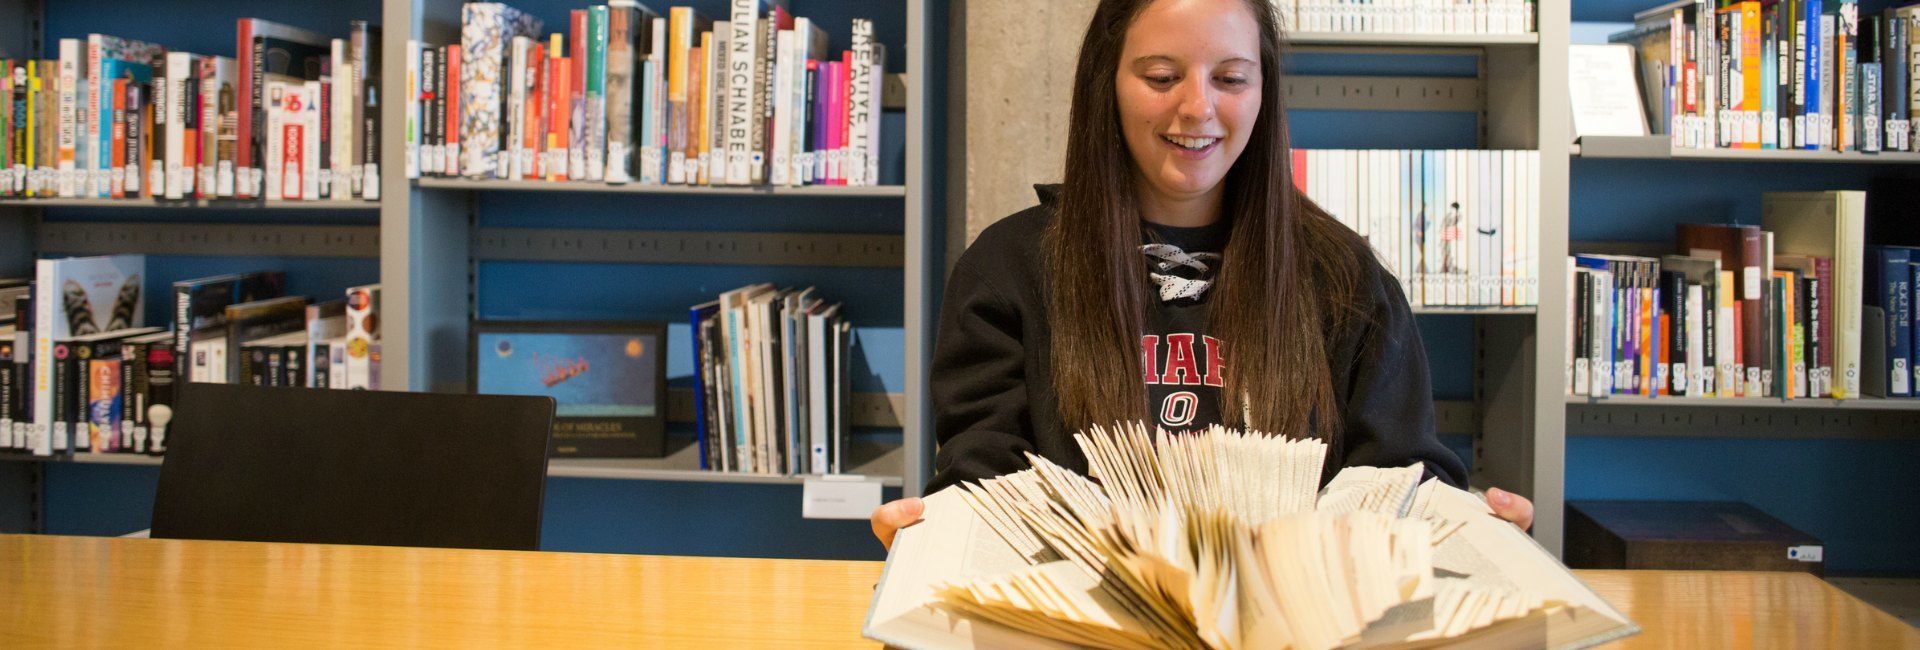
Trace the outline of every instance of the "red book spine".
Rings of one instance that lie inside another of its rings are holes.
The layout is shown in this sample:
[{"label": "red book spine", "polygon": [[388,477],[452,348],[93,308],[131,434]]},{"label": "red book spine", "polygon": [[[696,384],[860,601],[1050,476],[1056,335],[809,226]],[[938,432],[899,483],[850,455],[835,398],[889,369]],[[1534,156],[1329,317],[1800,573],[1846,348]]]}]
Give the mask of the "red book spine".
[{"label": "red book spine", "polygon": [[447,77],[444,85],[446,101],[445,124],[446,130],[444,152],[445,175],[459,176],[460,112],[461,86],[460,81],[461,59],[461,46],[450,44],[447,48]]},{"label": "red book spine", "polygon": [[522,142],[518,144],[522,148],[523,178],[531,180],[541,178],[544,173],[537,162],[541,159],[539,155],[540,143],[544,138],[543,106],[546,90],[546,81],[541,71],[546,67],[545,45],[535,42],[527,53],[525,74],[530,90],[524,103],[525,112]]},{"label": "red book spine", "polygon": [[110,127],[109,191],[111,198],[124,198],[124,181],[126,154],[126,105],[127,79],[122,78],[113,80],[111,96],[108,98],[113,122]]},{"label": "red book spine", "polygon": [[288,200],[301,200],[305,176],[310,170],[304,169],[305,136],[304,126],[298,119],[302,109],[297,100],[289,100],[292,105],[288,107],[289,117],[281,123],[282,157],[278,162],[281,166],[280,198]]}]

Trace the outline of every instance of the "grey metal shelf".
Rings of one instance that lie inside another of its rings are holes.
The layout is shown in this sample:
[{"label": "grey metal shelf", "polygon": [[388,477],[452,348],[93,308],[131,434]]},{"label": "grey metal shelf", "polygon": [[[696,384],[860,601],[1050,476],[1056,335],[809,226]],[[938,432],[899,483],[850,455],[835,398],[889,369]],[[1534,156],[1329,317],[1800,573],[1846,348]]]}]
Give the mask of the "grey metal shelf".
[{"label": "grey metal shelf", "polygon": [[1511,34],[1452,34],[1396,33],[1316,32],[1291,32],[1286,34],[1286,40],[1292,44],[1303,45],[1373,45],[1396,46],[1484,46],[1507,45],[1538,45],[1540,38],[1538,33]]},{"label": "grey metal shelf", "polygon": [[507,191],[712,196],[789,196],[851,198],[903,198],[907,195],[905,186],[893,185],[869,186],[844,186],[822,185],[793,187],[773,186],[740,186],[718,187],[643,184],[633,183],[616,185],[596,182],[576,181],[555,182],[422,177],[413,182],[419,188],[476,191]]},{"label": "grey metal shelf", "polygon": [[[707,482],[761,484],[800,484],[816,475],[773,475],[707,471],[699,469],[699,446],[680,438],[681,446],[671,454],[661,458],[582,459],[558,458],[549,461],[548,472],[549,477],[688,482]],[[886,487],[901,487],[904,454],[900,444],[857,443],[852,450],[858,462],[846,473],[877,478]],[[165,457],[136,454],[106,454],[81,452],[68,457],[40,457],[15,454],[0,455],[0,460],[36,462],[64,462],[134,466],[161,466]]]},{"label": "grey metal shelf", "polygon": [[1875,398],[1867,397],[1852,399],[1807,398],[1787,399],[1765,397],[1759,398],[1729,398],[1625,395],[1615,395],[1597,399],[1580,396],[1568,396],[1565,401],[1570,405],[1598,407],[1655,407],[1831,409],[1881,411],[1920,411],[1920,399],[1902,398]]},{"label": "grey metal shelf", "polygon": [[[679,438],[680,447],[665,457],[658,458],[588,459],[554,459],[549,461],[548,475],[552,477],[627,480],[797,485],[818,475],[779,475],[708,471],[699,469],[699,448],[689,440]],[[903,486],[904,448],[896,441],[888,444],[858,442],[849,449],[856,461],[847,473],[877,478],[887,487]]]},{"label": "grey metal shelf", "polygon": [[265,210],[337,210],[378,211],[382,205],[379,201],[348,201],[344,200],[308,201],[204,200],[118,199],[89,198],[0,198],[0,206],[65,208],[70,207],[95,208],[168,209]]},{"label": "grey metal shelf", "polygon": [[1416,306],[1411,308],[1415,315],[1471,315],[1484,316],[1507,315],[1535,315],[1538,311],[1537,306]]},{"label": "grey metal shelf", "polygon": [[1588,136],[1570,147],[1570,153],[1576,157],[1591,159],[1701,160],[1706,161],[1870,164],[1903,164],[1920,163],[1920,153],[1904,152],[1863,153],[1857,152],[1815,151],[1791,149],[1736,149],[1720,148],[1700,149],[1672,147],[1669,138],[1664,135],[1634,137]]}]

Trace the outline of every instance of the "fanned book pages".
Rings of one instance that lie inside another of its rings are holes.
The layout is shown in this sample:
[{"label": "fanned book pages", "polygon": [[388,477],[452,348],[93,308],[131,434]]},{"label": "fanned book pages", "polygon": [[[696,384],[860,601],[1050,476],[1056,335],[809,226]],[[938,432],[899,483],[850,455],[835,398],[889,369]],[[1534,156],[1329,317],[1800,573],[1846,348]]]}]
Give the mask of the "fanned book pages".
[{"label": "fanned book pages", "polygon": [[943,490],[926,498],[925,517],[896,536],[865,625],[865,636],[893,646],[924,649],[1022,647],[1203,648],[1425,648],[1470,643],[1476,647],[1584,647],[1635,634],[1640,630],[1513,525],[1496,518],[1480,498],[1432,479],[1422,482],[1423,468],[1348,467],[1319,489],[1326,444],[1214,427],[1202,432],[1172,434],[1137,423],[1075,435],[1089,462],[1090,476],[1082,476],[1034,455],[1029,470]]}]

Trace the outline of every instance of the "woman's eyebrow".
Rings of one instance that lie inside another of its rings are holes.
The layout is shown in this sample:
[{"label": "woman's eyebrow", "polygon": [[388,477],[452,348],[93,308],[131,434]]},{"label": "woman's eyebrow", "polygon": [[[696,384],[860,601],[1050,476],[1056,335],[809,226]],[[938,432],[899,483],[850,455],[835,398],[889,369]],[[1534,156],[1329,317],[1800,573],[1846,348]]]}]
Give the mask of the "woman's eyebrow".
[{"label": "woman's eyebrow", "polygon": [[[1136,65],[1149,63],[1160,62],[1172,64],[1178,64],[1179,60],[1169,55],[1161,54],[1155,54],[1138,57],[1132,62]],[[1218,64],[1240,63],[1255,64],[1258,62],[1253,59],[1238,56],[1218,62]]]}]

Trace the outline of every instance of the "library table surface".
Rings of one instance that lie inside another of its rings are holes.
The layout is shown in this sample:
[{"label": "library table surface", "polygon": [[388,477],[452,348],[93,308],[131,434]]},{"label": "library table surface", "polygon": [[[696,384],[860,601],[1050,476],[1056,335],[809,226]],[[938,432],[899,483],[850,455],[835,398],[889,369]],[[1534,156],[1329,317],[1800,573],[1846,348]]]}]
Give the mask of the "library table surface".
[{"label": "library table surface", "polygon": [[[0,648],[73,647],[532,647],[766,647],[874,645],[859,638],[868,602],[882,565],[873,562],[676,557],[14,535],[0,535]],[[1620,647],[1920,647],[1916,629],[1804,573],[1581,571],[1580,576],[1645,629]]]}]

